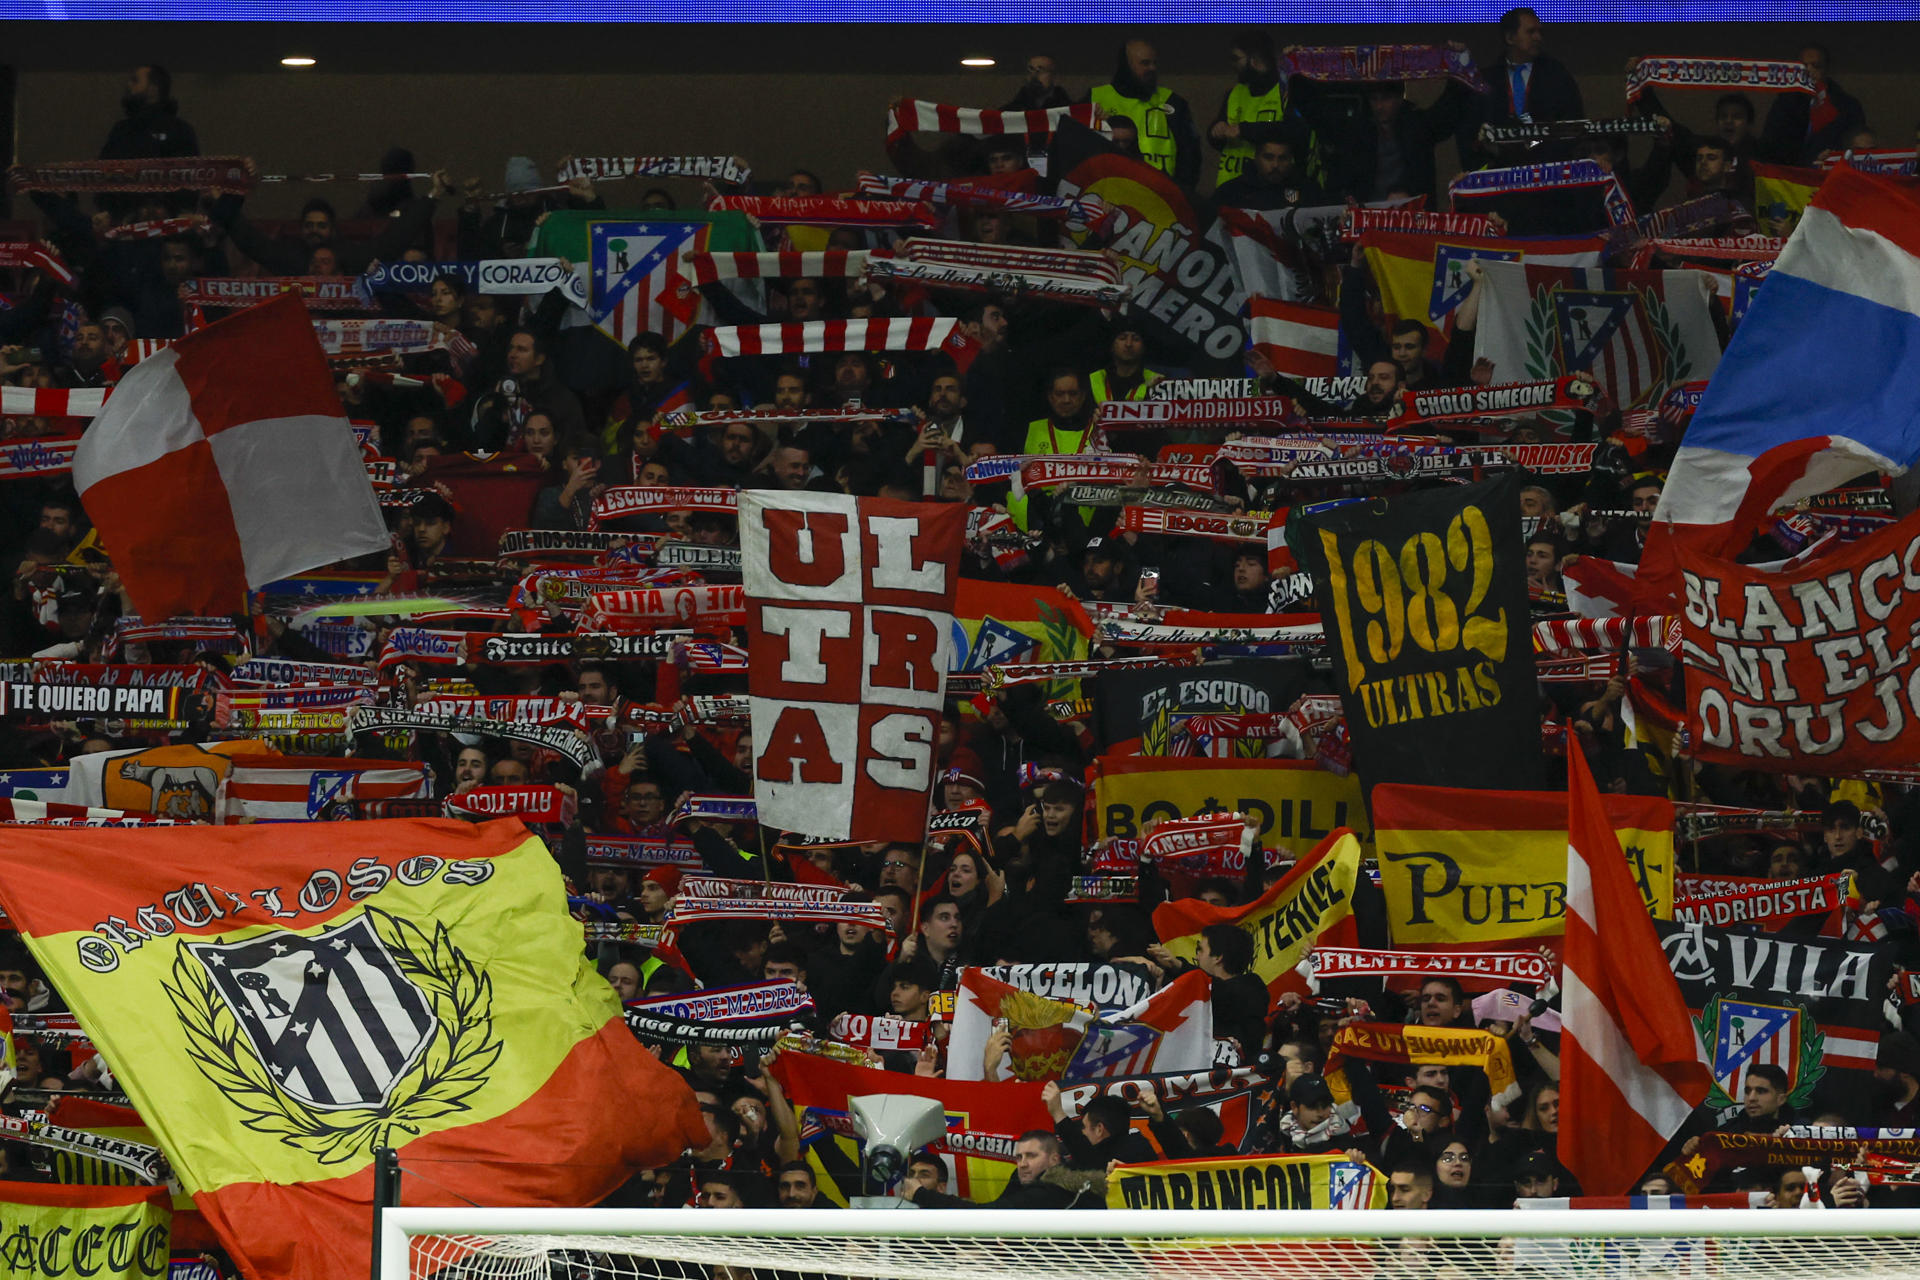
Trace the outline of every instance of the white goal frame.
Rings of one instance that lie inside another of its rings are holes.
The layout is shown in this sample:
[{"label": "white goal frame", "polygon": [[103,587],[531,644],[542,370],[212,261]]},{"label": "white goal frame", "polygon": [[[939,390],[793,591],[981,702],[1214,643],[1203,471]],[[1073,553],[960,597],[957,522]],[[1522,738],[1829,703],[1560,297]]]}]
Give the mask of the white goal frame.
[{"label": "white goal frame", "polygon": [[[1229,1245],[1236,1240],[1648,1240],[1905,1238],[1920,1243],[1920,1210],[1853,1209],[1809,1211],[1716,1209],[1626,1210],[1006,1210],[596,1209],[466,1208],[401,1207],[378,1210],[376,1220],[378,1268],[373,1280],[409,1280],[410,1239],[422,1236],[744,1237],[926,1239],[1182,1239]],[[1920,1275],[1920,1266],[1891,1267],[1886,1274]]]}]

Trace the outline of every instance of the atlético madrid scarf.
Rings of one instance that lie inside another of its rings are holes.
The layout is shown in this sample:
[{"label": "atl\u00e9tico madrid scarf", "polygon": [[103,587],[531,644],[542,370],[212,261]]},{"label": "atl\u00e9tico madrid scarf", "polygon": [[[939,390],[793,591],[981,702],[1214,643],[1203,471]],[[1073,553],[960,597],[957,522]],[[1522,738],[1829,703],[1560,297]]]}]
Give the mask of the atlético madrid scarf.
[{"label": "atl\u00e9tico madrid scarf", "polygon": [[946,350],[963,374],[970,365],[978,347],[958,329],[958,320],[951,317],[906,318],[792,322],[718,327],[708,331],[705,340],[711,350],[722,356],[816,354],[855,351],[917,351]]},{"label": "atl\u00e9tico madrid scarf", "polygon": [[1294,48],[1280,59],[1283,75],[1319,81],[1369,82],[1452,79],[1480,93],[1486,90],[1470,53],[1440,45],[1367,45],[1363,46]]},{"label": "atl\u00e9tico madrid scarf", "polygon": [[980,136],[1019,135],[1050,135],[1063,119],[1072,119],[1090,128],[1100,128],[1102,117],[1099,109],[1090,103],[1052,109],[1000,111],[966,108],[904,98],[889,105],[886,145],[889,152],[903,139],[913,132],[920,131]]},{"label": "atl\u00e9tico madrid scarf", "polygon": [[1636,101],[1647,87],[1678,89],[1746,90],[1758,92],[1788,92],[1814,94],[1818,89],[1804,64],[1799,62],[1677,57],[1644,57],[1639,60],[1627,78],[1626,95],[1629,102]]},{"label": "atl\u00e9tico madrid scarf", "polygon": [[751,170],[736,157],[716,156],[656,156],[652,157],[575,157],[559,170],[556,181],[563,185],[580,178],[596,181],[615,180],[639,176],[652,177],[691,177],[742,185],[750,180]]},{"label": "atl\u00e9tico madrid scarf", "polygon": [[9,187],[16,192],[40,191],[78,193],[112,192],[152,193],[191,189],[223,194],[244,194],[255,185],[241,156],[150,159],[92,160],[15,165],[8,172]]},{"label": "atl\u00e9tico madrid scarf", "polygon": [[769,197],[734,195],[717,195],[707,203],[709,211],[738,211],[768,225],[801,224],[827,226],[937,228],[944,219],[931,203],[925,201],[863,200],[824,196]]}]

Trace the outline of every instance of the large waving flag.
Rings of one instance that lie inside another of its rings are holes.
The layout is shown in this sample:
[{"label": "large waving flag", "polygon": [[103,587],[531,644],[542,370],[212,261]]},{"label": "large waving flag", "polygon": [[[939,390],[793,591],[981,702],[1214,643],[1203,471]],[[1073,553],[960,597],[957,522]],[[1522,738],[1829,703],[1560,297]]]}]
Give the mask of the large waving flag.
[{"label": "large waving flag", "polygon": [[1832,172],[1807,209],[1719,364],[1673,462],[1637,574],[1645,607],[1678,593],[1677,542],[1702,555],[1731,558],[1740,552],[1765,514],[1873,470],[1902,473],[1920,457],[1920,402],[1897,372],[1920,364],[1920,192],[1900,181],[1843,167]]},{"label": "large waving flag", "polygon": [[583,959],[578,923],[566,915],[561,876],[545,846],[515,820],[479,824],[434,820],[332,824],[321,841],[306,827],[175,828],[143,831],[14,829],[0,854],[0,900],[34,955],[116,1072],[183,1184],[249,1280],[358,1280],[368,1273],[374,1148],[388,1145],[430,1176],[409,1180],[409,1201],[541,1206],[592,1205],[638,1168],[656,1166],[707,1140],[692,1092],[627,1032],[614,993]]},{"label": "large waving flag", "polygon": [[244,612],[247,591],[309,569],[388,547],[389,538],[366,471],[302,300],[291,292],[201,329],[140,363],[122,380],[74,453],[73,480],[142,616],[153,619]]},{"label": "large waving flag", "polygon": [[1559,1155],[1586,1191],[1606,1195],[1626,1193],[1707,1094],[1713,1082],[1696,1030],[1581,751],[1569,750],[1569,836],[1563,972],[1562,1096],[1573,1122],[1562,1129]]}]

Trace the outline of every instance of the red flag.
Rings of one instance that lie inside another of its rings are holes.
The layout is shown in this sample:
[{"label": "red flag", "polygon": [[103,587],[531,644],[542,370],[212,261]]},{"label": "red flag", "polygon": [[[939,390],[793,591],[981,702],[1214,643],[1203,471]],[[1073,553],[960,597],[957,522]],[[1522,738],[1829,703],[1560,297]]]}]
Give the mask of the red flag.
[{"label": "red flag", "polygon": [[286,294],[197,331],[133,367],[83,438],[73,460],[73,478],[142,616],[153,620],[244,611],[246,589],[389,546],[389,536],[301,298]]},{"label": "red flag", "polygon": [[1276,371],[1291,378],[1334,377],[1340,373],[1343,349],[1338,308],[1323,305],[1273,300],[1256,296],[1250,300],[1250,332],[1253,348],[1267,356]]},{"label": "red flag", "polygon": [[1562,1103],[1572,1122],[1561,1127],[1559,1157],[1588,1193],[1605,1195],[1626,1193],[1707,1093],[1712,1081],[1695,1028],[1581,752],[1569,750],[1569,845],[1563,978]]}]

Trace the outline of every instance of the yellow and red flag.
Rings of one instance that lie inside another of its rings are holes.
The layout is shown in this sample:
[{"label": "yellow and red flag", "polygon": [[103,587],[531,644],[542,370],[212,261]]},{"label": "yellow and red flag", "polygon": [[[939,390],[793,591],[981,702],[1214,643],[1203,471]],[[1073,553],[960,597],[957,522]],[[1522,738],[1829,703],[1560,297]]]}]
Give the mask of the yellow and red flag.
[{"label": "yellow and red flag", "polygon": [[402,1167],[430,1171],[406,1183],[409,1203],[591,1205],[637,1169],[665,1163],[708,1139],[691,1090],[629,1035],[613,992],[587,963],[552,855],[517,822],[397,821],[344,824],[119,830],[15,830],[0,853],[0,900],[41,966],[109,1061],[179,1178],[249,1280],[360,1280],[369,1268],[374,1149],[399,1148]]}]

